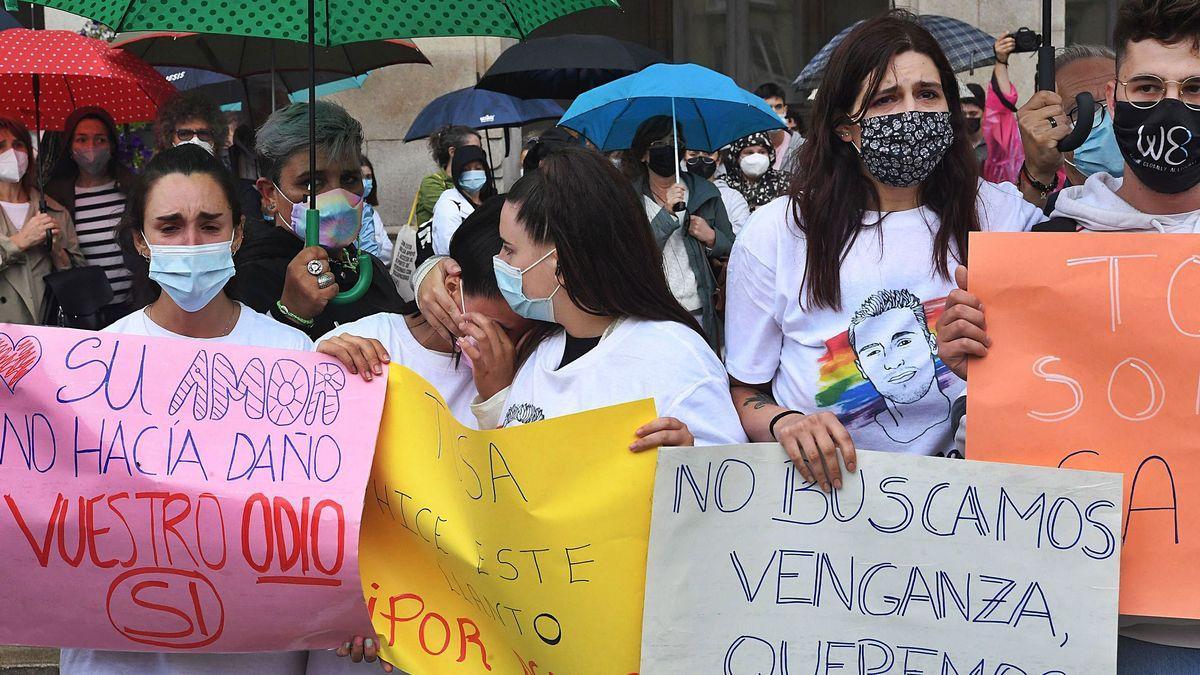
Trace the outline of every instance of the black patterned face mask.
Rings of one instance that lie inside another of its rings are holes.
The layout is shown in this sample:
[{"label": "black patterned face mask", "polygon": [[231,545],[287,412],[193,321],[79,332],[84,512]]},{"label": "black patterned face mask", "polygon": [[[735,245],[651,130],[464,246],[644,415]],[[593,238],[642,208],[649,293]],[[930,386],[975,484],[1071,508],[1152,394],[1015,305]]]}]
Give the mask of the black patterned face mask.
[{"label": "black patterned face mask", "polygon": [[864,118],[859,122],[861,129],[861,158],[868,171],[880,182],[897,187],[909,187],[922,182],[931,174],[952,144],[954,137],[949,112],[911,111]]}]

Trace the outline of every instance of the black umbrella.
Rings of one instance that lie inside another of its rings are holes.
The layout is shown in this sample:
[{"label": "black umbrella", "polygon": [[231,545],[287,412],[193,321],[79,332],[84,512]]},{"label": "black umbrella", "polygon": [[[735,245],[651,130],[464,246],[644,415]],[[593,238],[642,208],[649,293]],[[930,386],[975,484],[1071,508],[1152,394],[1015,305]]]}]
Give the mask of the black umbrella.
[{"label": "black umbrella", "polygon": [[[1051,13],[1052,9],[1052,0],[1043,0],[1042,5],[1043,34],[1039,46],[1036,79],[1036,89],[1054,91],[1056,87],[1055,60],[1056,51],[1050,40],[1052,25]],[[1056,145],[1060,152],[1067,152],[1075,150],[1085,142],[1091,131],[1095,112],[1095,101],[1089,92],[1084,91],[1076,95],[1077,118],[1074,128],[1069,135],[1060,140]]]},{"label": "black umbrella", "polygon": [[581,93],[638,71],[652,64],[667,61],[662,54],[642,45],[600,35],[571,34],[561,36],[535,39],[515,45],[502,53],[476,86],[525,99],[573,99]]}]

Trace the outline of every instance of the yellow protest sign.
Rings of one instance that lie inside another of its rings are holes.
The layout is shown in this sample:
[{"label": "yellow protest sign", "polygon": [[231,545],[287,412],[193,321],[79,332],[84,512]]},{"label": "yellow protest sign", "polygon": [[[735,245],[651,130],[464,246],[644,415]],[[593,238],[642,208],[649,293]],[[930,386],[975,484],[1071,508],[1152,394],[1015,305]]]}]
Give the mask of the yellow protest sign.
[{"label": "yellow protest sign", "polygon": [[503,430],[476,432],[456,422],[437,390],[411,370],[392,365],[375,461],[366,497],[360,545],[361,577],[374,628],[382,637],[384,659],[416,675],[483,673],[530,675],[597,673],[624,674],[638,671],[644,582],[656,453],[630,453],[635,428],[656,417],[653,401],[646,400]]}]

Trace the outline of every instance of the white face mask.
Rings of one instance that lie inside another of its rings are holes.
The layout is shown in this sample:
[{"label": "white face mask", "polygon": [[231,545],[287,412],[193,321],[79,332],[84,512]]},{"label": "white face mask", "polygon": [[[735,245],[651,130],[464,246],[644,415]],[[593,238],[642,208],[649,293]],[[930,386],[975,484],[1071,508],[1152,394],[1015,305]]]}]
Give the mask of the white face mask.
[{"label": "white face mask", "polygon": [[19,183],[27,171],[29,160],[28,153],[10,148],[2,153],[0,153],[0,182],[11,183]]},{"label": "white face mask", "polygon": [[186,144],[194,144],[204,149],[211,155],[215,155],[215,147],[213,143],[204,141],[197,136],[193,135],[193,137],[189,140],[176,143],[176,147]]},{"label": "white face mask", "polygon": [[756,178],[761,176],[766,173],[770,166],[770,160],[767,154],[755,153],[741,158],[739,163],[740,167],[745,175],[752,178]]}]

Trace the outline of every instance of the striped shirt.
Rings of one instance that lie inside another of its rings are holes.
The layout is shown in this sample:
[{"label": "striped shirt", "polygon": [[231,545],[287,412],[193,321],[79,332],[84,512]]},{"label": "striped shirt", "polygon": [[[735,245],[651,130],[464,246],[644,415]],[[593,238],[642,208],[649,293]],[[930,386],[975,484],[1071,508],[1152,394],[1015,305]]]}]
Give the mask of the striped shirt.
[{"label": "striped shirt", "polygon": [[90,265],[103,268],[114,292],[114,304],[127,302],[131,285],[131,274],[124,265],[122,254],[115,236],[115,230],[125,210],[126,198],[116,187],[115,183],[86,188],[75,186],[75,225],[81,250]]}]

